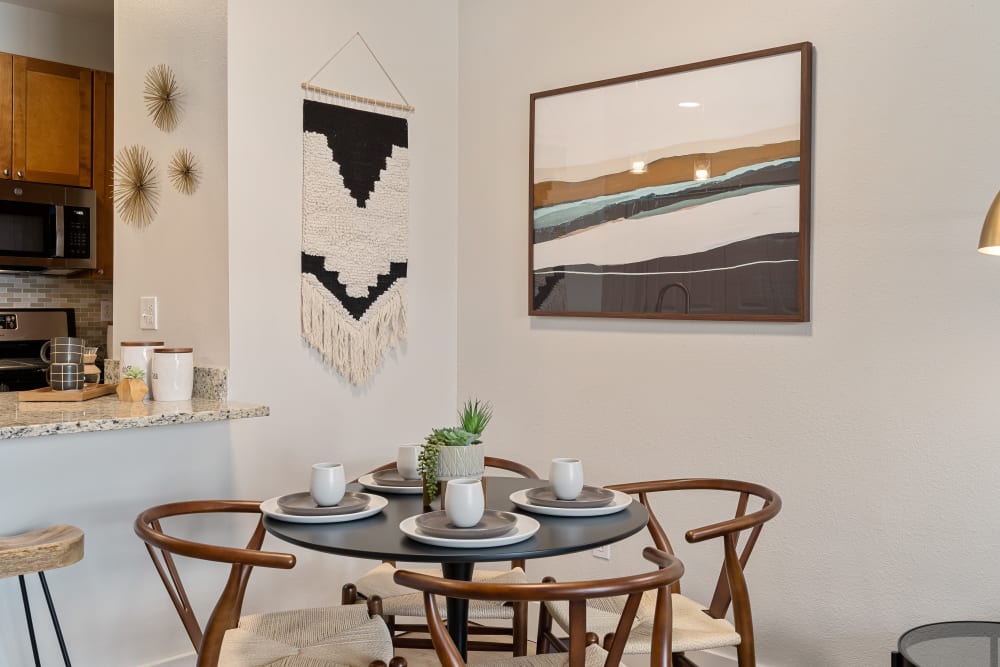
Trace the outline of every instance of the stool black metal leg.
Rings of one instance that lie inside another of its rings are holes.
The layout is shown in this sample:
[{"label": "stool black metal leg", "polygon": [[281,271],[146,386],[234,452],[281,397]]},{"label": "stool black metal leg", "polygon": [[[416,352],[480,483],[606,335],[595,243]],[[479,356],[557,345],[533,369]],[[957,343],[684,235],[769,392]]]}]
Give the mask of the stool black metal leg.
[{"label": "stool black metal leg", "polygon": [[40,667],[40,661],[30,608],[24,577],[23,575],[18,575],[19,581],[28,629],[35,666]]},{"label": "stool black metal leg", "polygon": [[64,662],[66,667],[71,667],[70,660],[61,629],[47,583],[43,572],[38,573],[40,579],[46,600],[52,620]]}]

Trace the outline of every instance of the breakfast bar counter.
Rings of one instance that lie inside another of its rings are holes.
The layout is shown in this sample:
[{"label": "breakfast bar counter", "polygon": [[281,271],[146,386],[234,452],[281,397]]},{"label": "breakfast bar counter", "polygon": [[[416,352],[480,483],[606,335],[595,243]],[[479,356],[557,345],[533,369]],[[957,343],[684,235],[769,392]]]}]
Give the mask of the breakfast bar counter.
[{"label": "breakfast bar counter", "polygon": [[0,396],[0,439],[10,439],[49,435],[127,429],[177,424],[209,422],[268,416],[270,412],[269,406],[209,398],[193,398],[187,401],[166,402],[148,401],[131,403],[120,401],[114,394],[81,402],[19,402],[17,392],[2,392]]}]

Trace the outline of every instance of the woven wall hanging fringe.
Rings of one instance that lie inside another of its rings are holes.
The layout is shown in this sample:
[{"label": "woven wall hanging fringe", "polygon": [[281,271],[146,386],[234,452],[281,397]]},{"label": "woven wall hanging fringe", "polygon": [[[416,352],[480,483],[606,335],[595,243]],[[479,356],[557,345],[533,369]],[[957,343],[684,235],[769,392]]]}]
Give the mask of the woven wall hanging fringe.
[{"label": "woven wall hanging fringe", "polygon": [[311,81],[355,38],[365,39],[358,32],[303,85],[303,206],[301,270],[301,322],[303,339],[320,353],[324,360],[354,385],[364,385],[378,369],[386,353],[405,339],[407,328],[405,294],[408,254],[408,112],[413,111],[401,94],[403,105],[350,95],[311,85]]}]

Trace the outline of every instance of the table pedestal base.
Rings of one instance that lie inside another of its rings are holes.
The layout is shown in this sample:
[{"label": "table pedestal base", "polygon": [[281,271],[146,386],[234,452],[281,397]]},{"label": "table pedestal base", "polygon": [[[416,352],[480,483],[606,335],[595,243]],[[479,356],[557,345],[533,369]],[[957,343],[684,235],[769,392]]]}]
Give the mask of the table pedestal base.
[{"label": "table pedestal base", "polygon": [[[456,598],[447,598],[446,602],[448,631],[463,659],[467,661],[468,615],[468,600]],[[442,564],[442,570],[444,578],[454,580],[471,581],[474,567],[474,562],[452,562]]]}]

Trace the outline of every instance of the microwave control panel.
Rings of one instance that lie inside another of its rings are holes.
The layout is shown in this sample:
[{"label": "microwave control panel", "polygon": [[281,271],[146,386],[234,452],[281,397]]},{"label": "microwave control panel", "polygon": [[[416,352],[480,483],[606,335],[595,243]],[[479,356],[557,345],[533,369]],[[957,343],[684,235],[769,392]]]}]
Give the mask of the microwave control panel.
[{"label": "microwave control panel", "polygon": [[17,328],[17,315],[12,313],[0,315],[0,330],[12,330]]},{"label": "microwave control panel", "polygon": [[64,211],[65,221],[65,254],[66,258],[84,259],[90,257],[90,210],[80,207],[66,206]]}]

